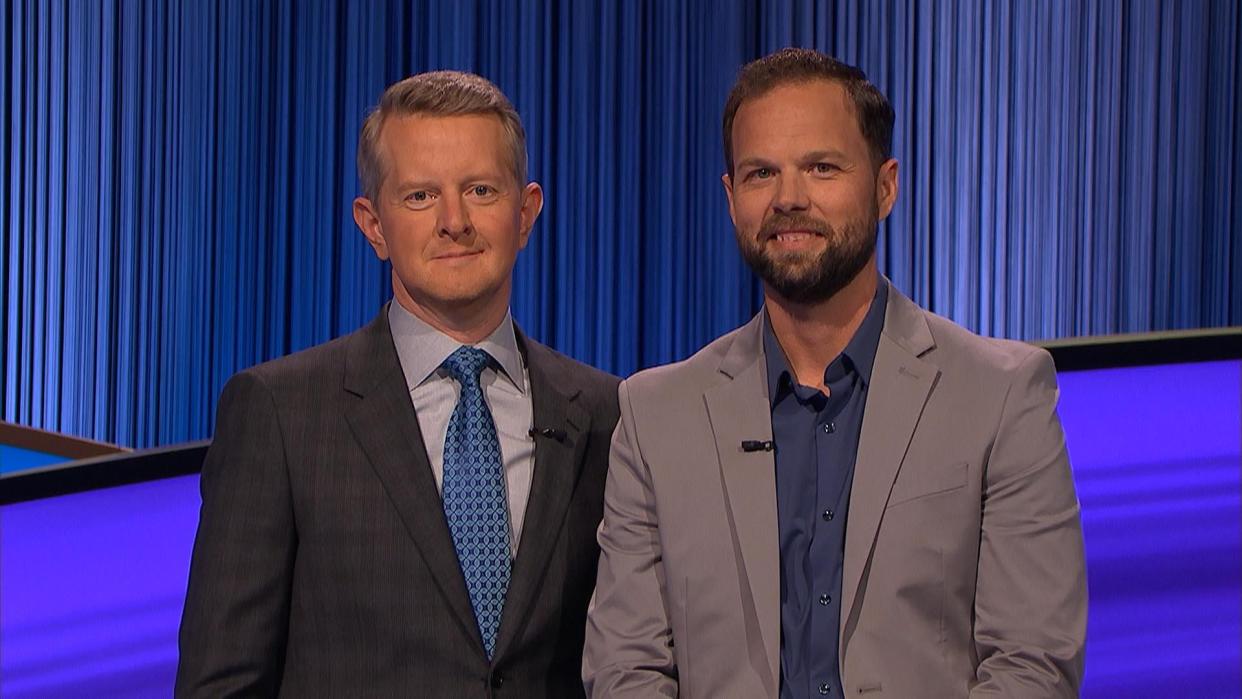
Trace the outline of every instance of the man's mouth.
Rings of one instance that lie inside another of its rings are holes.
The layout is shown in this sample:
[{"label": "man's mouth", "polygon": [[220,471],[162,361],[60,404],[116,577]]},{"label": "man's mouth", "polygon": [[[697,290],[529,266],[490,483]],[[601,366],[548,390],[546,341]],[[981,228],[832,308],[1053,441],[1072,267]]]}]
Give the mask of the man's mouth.
[{"label": "man's mouth", "polygon": [[763,242],[768,243],[772,243],[784,246],[799,246],[809,244],[824,237],[822,233],[809,229],[790,229],[775,232],[768,235]]},{"label": "man's mouth", "polygon": [[440,260],[447,260],[464,258],[474,256],[482,253],[482,250],[456,250],[454,251],[444,252],[434,256],[433,259]]},{"label": "man's mouth", "polygon": [[780,231],[770,236],[770,239],[782,242],[794,242],[812,239],[818,237],[822,237],[819,233],[808,230],[790,230],[788,231]]}]

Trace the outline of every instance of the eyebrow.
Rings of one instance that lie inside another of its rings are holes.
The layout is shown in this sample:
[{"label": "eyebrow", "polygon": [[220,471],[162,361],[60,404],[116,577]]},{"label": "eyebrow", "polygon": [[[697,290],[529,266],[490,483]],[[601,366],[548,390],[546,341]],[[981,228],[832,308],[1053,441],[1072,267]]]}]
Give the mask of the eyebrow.
[{"label": "eyebrow", "polygon": [[509,174],[504,169],[489,173],[481,172],[469,175],[461,179],[463,183],[468,183],[483,182],[492,183],[505,180]]},{"label": "eyebrow", "polygon": [[[848,158],[844,152],[836,149],[823,149],[810,152],[803,155],[798,159],[800,166],[824,160],[847,160]],[[740,171],[744,169],[756,167],[775,167],[775,163],[767,159],[755,156],[751,156],[739,161],[735,166],[735,170]]]},{"label": "eyebrow", "polygon": [[[435,179],[411,179],[396,183],[395,188],[398,192],[411,190],[434,189],[441,187],[447,184]],[[480,173],[474,173],[461,178],[459,183],[446,183],[451,185],[462,184],[466,185],[480,182],[492,184],[501,181],[506,177],[503,172],[497,172],[492,174]]]},{"label": "eyebrow", "polygon": [[735,164],[735,170],[741,171],[740,170],[753,167],[773,167],[774,163],[765,159],[752,156],[745,159]]},{"label": "eyebrow", "polygon": [[820,161],[825,159],[830,160],[840,160],[847,159],[846,154],[836,149],[828,149],[824,150],[813,151],[803,156],[802,161],[807,163]]},{"label": "eyebrow", "polygon": [[394,184],[394,191],[399,192],[405,191],[430,189],[436,186],[432,181],[427,180],[408,179],[410,180],[399,181]]}]

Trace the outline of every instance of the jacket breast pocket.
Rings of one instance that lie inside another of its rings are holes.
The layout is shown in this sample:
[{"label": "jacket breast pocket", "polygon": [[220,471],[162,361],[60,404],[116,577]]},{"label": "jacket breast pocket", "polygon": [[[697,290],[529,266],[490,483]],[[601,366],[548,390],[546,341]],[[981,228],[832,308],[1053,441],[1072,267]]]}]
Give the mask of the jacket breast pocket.
[{"label": "jacket breast pocket", "polygon": [[927,497],[962,489],[967,483],[969,471],[969,463],[962,461],[958,462],[911,464],[902,468],[895,483],[887,505],[888,508]]}]

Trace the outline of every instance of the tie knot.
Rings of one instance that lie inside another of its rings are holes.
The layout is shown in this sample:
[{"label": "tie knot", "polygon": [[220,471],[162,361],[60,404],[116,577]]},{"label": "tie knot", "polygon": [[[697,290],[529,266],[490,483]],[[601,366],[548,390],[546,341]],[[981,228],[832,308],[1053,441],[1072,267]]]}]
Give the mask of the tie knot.
[{"label": "tie knot", "polygon": [[490,361],[492,357],[485,351],[471,346],[461,346],[445,359],[442,365],[459,384],[466,385],[472,385],[477,384],[482,370]]}]

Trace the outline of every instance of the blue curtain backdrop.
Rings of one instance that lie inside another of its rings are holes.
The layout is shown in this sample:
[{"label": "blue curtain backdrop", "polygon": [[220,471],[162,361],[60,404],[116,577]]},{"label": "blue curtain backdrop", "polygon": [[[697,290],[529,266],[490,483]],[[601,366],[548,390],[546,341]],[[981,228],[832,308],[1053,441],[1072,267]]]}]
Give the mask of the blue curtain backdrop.
[{"label": "blue curtain backdrop", "polygon": [[349,332],[373,317],[389,294],[388,275],[353,227],[348,204],[358,189],[353,163],[358,125],[385,85],[415,71],[446,67],[480,71],[508,92],[527,122],[533,176],[545,184],[550,201],[516,272],[514,314],[533,336],[618,374],[685,356],[758,310],[759,290],[737,255],[721,187],[720,111],[739,65],[786,44],[816,47],[863,67],[895,104],[903,191],[881,238],[881,265],[898,286],[926,306],[982,333],[1025,339],[1242,323],[1242,168],[1238,160],[1242,17],[1236,0],[832,2],[686,0],[335,2],[13,0],[1,12],[4,186],[0,196],[0,304],[3,419],[139,447],[210,435],[215,396],[237,369]]}]

